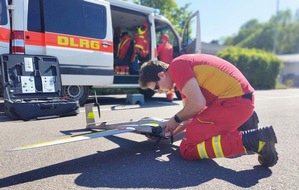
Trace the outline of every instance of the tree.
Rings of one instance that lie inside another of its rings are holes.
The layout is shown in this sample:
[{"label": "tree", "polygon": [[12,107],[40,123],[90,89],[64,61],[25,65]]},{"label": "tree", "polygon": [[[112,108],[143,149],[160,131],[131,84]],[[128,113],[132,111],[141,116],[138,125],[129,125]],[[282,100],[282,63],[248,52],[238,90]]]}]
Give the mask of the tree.
[{"label": "tree", "polygon": [[[268,51],[273,51],[275,36],[277,41],[276,52],[280,54],[293,53],[299,52],[299,10],[297,10],[293,18],[290,10],[286,10],[284,11],[280,11],[278,15],[272,16],[268,22],[264,23],[260,23],[255,19],[249,21],[244,24],[240,29],[237,35],[230,37],[226,38],[223,45],[232,45],[240,47],[251,48],[255,48],[262,49]],[[277,32],[277,35],[274,34]]]},{"label": "tree", "polygon": [[236,66],[246,77],[252,86],[257,89],[271,89],[275,88],[276,82],[277,77],[281,70],[283,63],[275,54],[266,52],[262,50],[251,48],[253,49],[235,47],[231,46],[221,50],[217,55],[222,58],[230,62]]},{"label": "tree", "polygon": [[[188,7],[190,6],[190,3],[185,4],[183,7],[178,7],[178,6],[175,1],[176,0],[163,0],[165,1],[157,0],[140,0],[141,5],[142,5],[154,8],[160,10],[160,14],[166,17],[172,24],[177,32],[181,35],[182,35],[184,24],[185,26],[185,20],[192,15],[191,11],[188,11]],[[138,0],[134,0],[133,2],[138,4]]]}]

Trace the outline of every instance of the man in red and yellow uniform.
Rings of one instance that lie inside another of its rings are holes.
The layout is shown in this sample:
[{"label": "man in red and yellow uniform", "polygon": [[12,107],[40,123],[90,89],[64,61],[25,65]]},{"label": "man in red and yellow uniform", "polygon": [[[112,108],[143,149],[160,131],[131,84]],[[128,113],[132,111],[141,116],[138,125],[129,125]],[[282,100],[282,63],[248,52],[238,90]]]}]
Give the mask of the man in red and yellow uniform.
[{"label": "man in red and yellow uniform", "polygon": [[208,158],[229,157],[240,154],[245,154],[247,150],[255,152],[259,155],[258,160],[262,166],[270,167],[276,164],[278,159],[278,155],[275,149],[275,143],[277,143],[276,135],[272,126],[243,132],[237,130],[252,114],[254,110],[254,105],[253,88],[241,72],[232,64],[222,59],[215,56],[202,54],[187,54],[175,58],[170,65],[160,61],[149,61],[142,66],[139,75],[139,81],[141,88],[149,88],[153,89],[157,87],[161,90],[167,91],[175,83],[182,96],[183,105],[183,109],[173,116],[164,126],[165,132],[174,135],[186,130],[180,146],[180,150],[182,157],[188,160],[192,160]]},{"label": "man in red and yellow uniform", "polygon": [[[164,34],[160,36],[160,39],[161,43],[159,44],[157,49],[158,57],[159,60],[164,62],[165,63],[170,64],[172,62],[173,58],[173,46],[169,43],[170,39],[168,35],[166,34]],[[173,101],[174,91],[172,88],[170,91],[166,92],[166,96],[167,100],[172,101]]]},{"label": "man in red and yellow uniform", "polygon": [[159,60],[164,62],[165,63],[170,64],[173,59],[173,46],[169,43],[170,39],[168,35],[166,34],[164,34],[160,36],[160,40],[161,42],[158,46],[157,51]]},{"label": "man in red and yellow uniform", "polygon": [[118,45],[117,51],[116,58],[114,61],[115,67],[115,74],[129,74],[130,72],[130,68],[135,58],[134,46],[134,42],[133,40],[128,33],[129,32],[123,32],[121,35],[121,39]]},{"label": "man in red and yellow uniform", "polygon": [[130,65],[134,60],[135,55],[133,46],[134,46],[133,40],[128,33],[129,32],[123,32],[121,36],[121,39],[118,45],[117,57],[116,55],[116,57],[124,62],[123,64]]},{"label": "man in red and yellow uniform", "polygon": [[144,61],[148,59],[148,56],[150,52],[149,44],[148,33],[148,23],[145,21],[144,21],[142,26],[138,26],[137,28],[137,32],[139,32],[134,36],[135,44],[135,52],[137,53],[139,61]]}]

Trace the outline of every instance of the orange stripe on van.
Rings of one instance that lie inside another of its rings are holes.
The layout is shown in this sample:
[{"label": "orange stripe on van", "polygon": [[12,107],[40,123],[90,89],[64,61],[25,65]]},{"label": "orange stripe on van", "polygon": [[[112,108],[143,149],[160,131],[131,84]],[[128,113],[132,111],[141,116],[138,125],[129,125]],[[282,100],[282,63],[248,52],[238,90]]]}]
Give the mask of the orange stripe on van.
[{"label": "orange stripe on van", "polygon": [[10,30],[5,28],[0,27],[0,41],[3,42],[7,42],[8,44],[10,37]]},{"label": "orange stripe on van", "polygon": [[45,36],[46,41],[46,45],[53,46],[64,47],[80,49],[90,50],[97,51],[113,53],[113,43],[112,41],[102,40],[92,38],[88,38],[75,36],[61,34],[51,33],[46,33]]},{"label": "orange stripe on van", "polygon": [[27,31],[26,33],[25,31],[25,44],[27,45],[42,46],[52,46],[61,47],[72,48],[97,51],[113,53],[113,45],[112,41],[102,40],[91,38],[87,38],[75,36],[61,34],[53,33],[49,33],[31,32]]},{"label": "orange stripe on van", "polygon": [[26,30],[25,35],[25,44],[28,45],[41,46],[45,46],[45,37],[44,33],[36,32],[27,32]]}]

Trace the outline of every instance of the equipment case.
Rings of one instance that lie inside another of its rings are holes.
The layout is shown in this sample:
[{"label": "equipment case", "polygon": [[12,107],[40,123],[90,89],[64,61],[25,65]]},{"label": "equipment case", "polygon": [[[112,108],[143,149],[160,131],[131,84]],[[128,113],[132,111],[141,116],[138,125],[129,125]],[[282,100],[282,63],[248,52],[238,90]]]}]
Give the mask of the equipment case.
[{"label": "equipment case", "polygon": [[0,56],[1,64],[1,74],[4,102],[4,110],[5,114],[14,119],[20,119],[25,120],[46,118],[55,117],[75,115],[79,114],[79,103],[75,101],[66,100],[62,98],[61,83],[61,79],[58,59],[52,56],[36,55],[6,54]]}]

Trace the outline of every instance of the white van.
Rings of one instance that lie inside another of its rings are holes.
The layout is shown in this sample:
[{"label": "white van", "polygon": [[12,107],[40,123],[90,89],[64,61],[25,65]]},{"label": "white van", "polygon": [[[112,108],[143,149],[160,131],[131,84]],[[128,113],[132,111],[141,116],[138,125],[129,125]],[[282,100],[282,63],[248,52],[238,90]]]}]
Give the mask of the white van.
[{"label": "white van", "polygon": [[[199,12],[193,14],[185,28],[184,36],[181,38],[167,19],[160,15],[155,14],[156,9],[117,0],[0,0],[0,53],[49,55],[57,57],[60,63],[61,74],[63,89],[63,94],[69,98],[78,100],[82,106],[88,97],[91,88],[138,88],[138,74],[119,74],[114,72],[115,66],[113,38],[113,30],[120,27],[122,31],[127,31],[131,34],[134,34],[136,27],[141,25],[144,21],[148,23],[149,28],[150,52],[148,59],[157,59],[157,51],[156,49],[159,35],[166,33],[170,36],[171,42],[174,48],[174,56],[186,53],[200,53]],[[151,96],[155,93],[151,91],[142,91],[147,97]]]}]

